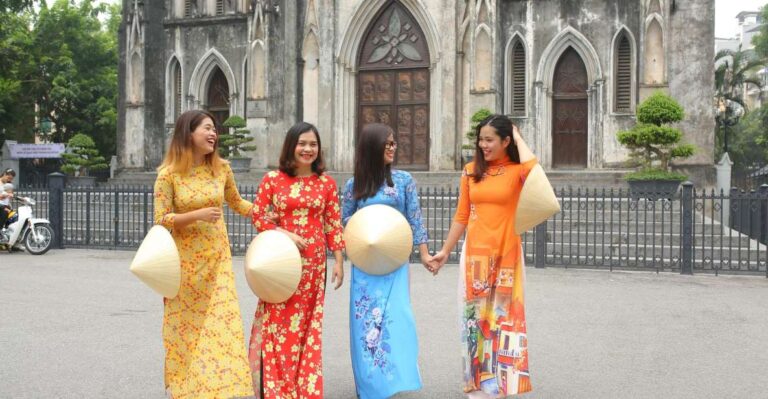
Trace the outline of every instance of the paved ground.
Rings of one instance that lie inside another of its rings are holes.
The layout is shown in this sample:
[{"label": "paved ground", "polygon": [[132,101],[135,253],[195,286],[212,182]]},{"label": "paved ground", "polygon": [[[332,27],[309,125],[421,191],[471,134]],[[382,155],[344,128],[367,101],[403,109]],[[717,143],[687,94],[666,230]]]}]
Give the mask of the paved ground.
[{"label": "paved ground", "polygon": [[[528,272],[528,309],[530,360],[534,390],[527,398],[768,398],[768,279],[763,277],[705,276],[686,277],[673,274],[664,274],[530,268]],[[161,300],[126,270],[133,253],[116,251],[56,250],[37,258],[24,253],[0,254],[0,398],[163,398],[162,387]],[[398,398],[460,398],[456,294],[457,267],[448,266],[435,278],[416,265],[412,272],[414,306],[419,332],[424,389]],[[324,355],[327,398],[352,398],[354,390],[348,353],[347,311],[349,286],[345,284],[341,290],[327,293]],[[246,333],[256,304],[241,273],[242,257],[234,260]]]}]

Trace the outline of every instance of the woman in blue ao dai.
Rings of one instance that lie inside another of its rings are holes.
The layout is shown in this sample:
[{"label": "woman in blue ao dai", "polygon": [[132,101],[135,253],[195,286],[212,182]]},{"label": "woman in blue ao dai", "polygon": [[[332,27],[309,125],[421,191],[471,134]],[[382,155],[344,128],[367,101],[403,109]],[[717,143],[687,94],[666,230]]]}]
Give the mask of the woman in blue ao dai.
[{"label": "woman in blue ao dai", "polygon": [[[422,385],[417,362],[418,346],[415,323],[410,301],[409,268],[407,262],[388,275],[369,275],[353,265],[352,270],[350,304],[350,340],[353,371],[358,397],[362,399],[388,398],[400,392],[419,390]],[[343,196],[342,221],[345,225],[357,210],[375,204],[383,204],[395,208],[405,216],[413,230],[413,244],[419,247],[422,263],[426,265],[432,260],[427,247],[428,236],[421,219],[421,213],[415,182],[408,172],[391,169],[396,149],[393,132],[389,126],[381,124],[368,124],[361,131],[356,149],[354,177],[346,183]]]}]

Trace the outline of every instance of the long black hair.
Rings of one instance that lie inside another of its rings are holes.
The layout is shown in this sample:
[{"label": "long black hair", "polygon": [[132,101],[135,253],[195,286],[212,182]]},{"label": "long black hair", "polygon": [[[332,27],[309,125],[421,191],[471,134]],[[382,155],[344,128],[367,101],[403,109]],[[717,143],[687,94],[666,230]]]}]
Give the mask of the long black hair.
[{"label": "long black hair", "polygon": [[392,128],[388,125],[377,123],[371,123],[364,126],[358,137],[356,148],[354,166],[353,195],[356,200],[363,200],[375,196],[379,189],[385,181],[390,188],[394,186],[391,175],[391,164],[385,164],[384,159],[385,144],[389,136],[394,134]]},{"label": "long black hair", "polygon": [[296,177],[296,167],[295,150],[300,137],[303,133],[312,132],[315,134],[318,144],[318,152],[317,157],[311,166],[312,172],[320,176],[325,170],[325,165],[322,154],[322,148],[320,136],[316,127],[310,123],[304,122],[298,122],[289,129],[286,135],[279,159],[279,170],[287,174],[292,177]]},{"label": "long black hair", "polygon": [[480,130],[487,125],[491,126],[502,141],[509,136],[510,142],[506,149],[506,153],[512,161],[518,163],[520,162],[518,149],[513,136],[513,123],[507,116],[499,114],[493,114],[480,121],[476,128],[476,132],[474,166],[474,170],[471,175],[475,182],[480,182],[483,178],[487,170],[488,165],[484,158],[483,153],[479,145],[480,139]]}]

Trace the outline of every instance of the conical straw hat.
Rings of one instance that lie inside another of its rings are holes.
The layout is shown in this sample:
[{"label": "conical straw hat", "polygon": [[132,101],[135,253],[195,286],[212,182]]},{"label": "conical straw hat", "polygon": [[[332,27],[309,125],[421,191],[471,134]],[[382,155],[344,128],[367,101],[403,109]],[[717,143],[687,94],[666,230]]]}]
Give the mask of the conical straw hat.
[{"label": "conical straw hat", "polygon": [[515,223],[515,230],[517,234],[521,234],[527,231],[546,220],[546,219],[560,211],[560,205],[542,167],[537,164],[532,169],[525,180],[519,199],[517,209]]},{"label": "conical straw hat", "polygon": [[267,302],[274,303],[286,302],[295,292],[301,279],[302,261],[297,245],[284,233],[274,230],[269,230],[258,234],[252,241],[247,250],[245,258],[245,272],[247,281],[251,289],[258,298]]},{"label": "conical straw hat", "polygon": [[383,275],[391,273],[407,261],[412,251],[412,230],[406,219],[400,212],[389,206],[377,204],[365,207],[359,210],[351,217],[344,231],[344,237],[347,255],[353,264],[368,274]]},{"label": "conical straw hat", "polygon": [[151,288],[163,296],[169,298],[174,298],[178,293],[180,286],[181,276],[180,257],[175,242],[169,231],[161,225],[155,225],[150,229],[136,253],[130,267],[130,271]]}]

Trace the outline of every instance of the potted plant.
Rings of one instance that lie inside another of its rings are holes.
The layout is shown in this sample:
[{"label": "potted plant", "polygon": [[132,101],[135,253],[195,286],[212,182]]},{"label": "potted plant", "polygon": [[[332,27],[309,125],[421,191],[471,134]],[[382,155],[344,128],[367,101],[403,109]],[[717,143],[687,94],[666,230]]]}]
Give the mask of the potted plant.
[{"label": "potted plant", "polygon": [[639,167],[637,171],[625,175],[625,179],[628,183],[633,197],[637,198],[642,197],[650,199],[673,198],[681,182],[687,179],[687,176],[670,171],[670,164],[673,159],[680,158],[687,158],[693,155],[695,147],[689,144],[681,143],[682,132],[678,129],[668,125],[680,121],[684,118],[684,110],[672,97],[657,91],[640,104],[637,109],[637,123],[631,130],[621,131],[617,134],[618,141],[630,150],[630,158]]},{"label": "potted plant", "polygon": [[78,133],[71,137],[67,143],[67,151],[61,154],[64,162],[61,168],[61,172],[68,174],[67,183],[68,186],[78,186],[91,187],[95,186],[96,177],[89,176],[89,171],[94,170],[105,169],[109,167],[104,157],[100,155],[95,143],[91,137],[82,133]]},{"label": "potted plant", "polygon": [[250,170],[251,158],[242,156],[242,152],[247,151],[254,151],[257,147],[253,145],[245,145],[255,139],[249,135],[250,131],[246,127],[247,125],[245,119],[236,115],[232,115],[224,121],[223,126],[229,129],[229,133],[219,135],[219,147],[220,155],[229,160],[233,171],[240,172],[246,172]]},{"label": "potted plant", "polygon": [[472,115],[470,123],[470,129],[465,134],[468,143],[462,145],[462,156],[465,164],[472,161],[475,154],[476,131],[478,124],[492,114],[492,112],[485,108],[481,108]]}]

